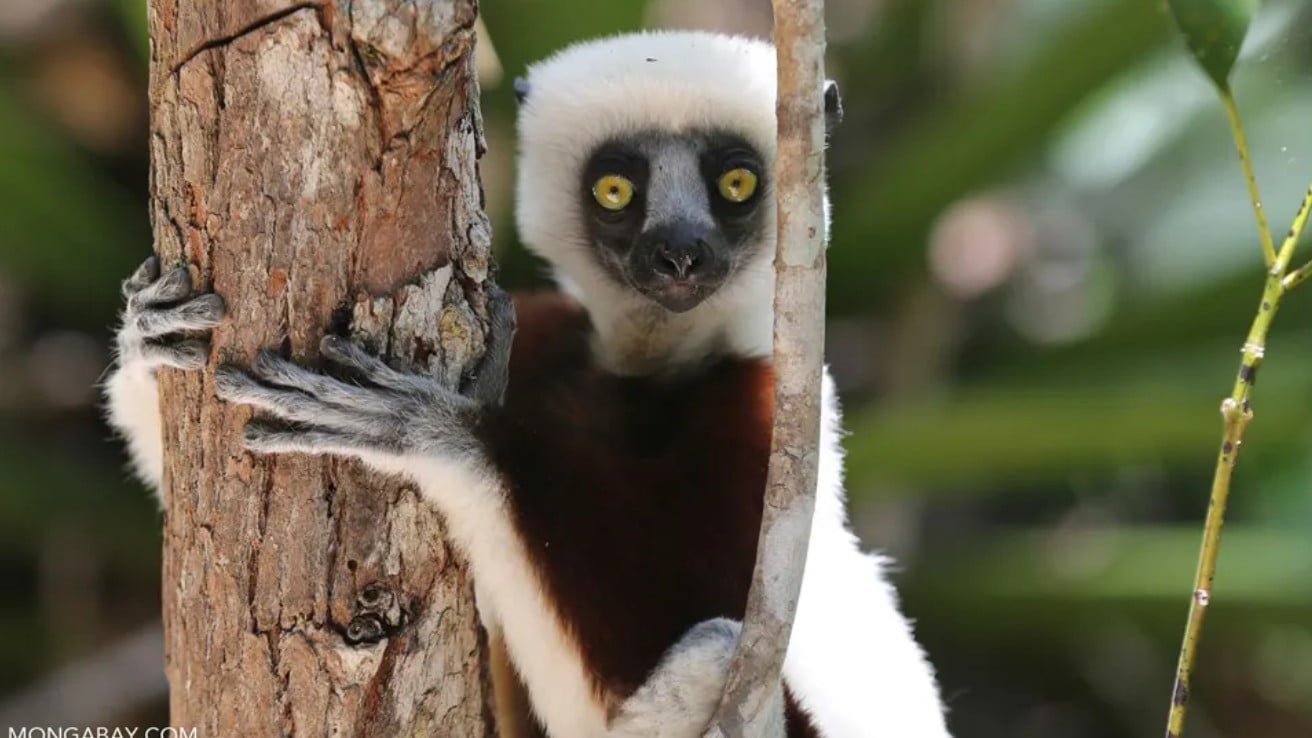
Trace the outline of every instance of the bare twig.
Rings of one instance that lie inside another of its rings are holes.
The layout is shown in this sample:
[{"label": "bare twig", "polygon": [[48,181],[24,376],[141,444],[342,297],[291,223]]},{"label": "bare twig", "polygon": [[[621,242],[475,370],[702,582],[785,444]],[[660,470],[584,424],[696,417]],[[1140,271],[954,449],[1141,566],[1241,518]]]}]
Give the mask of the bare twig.
[{"label": "bare twig", "polygon": [[826,222],[823,197],[824,159],[823,60],[825,41],[822,0],[774,0],[774,11],[778,69],[776,189],[778,212],[774,337],[774,422],[763,517],[753,580],[740,639],[720,706],[707,731],[707,737],[732,738],[763,736],[778,713],[779,679],[797,603],[806,555],[817,482],[823,349]]}]

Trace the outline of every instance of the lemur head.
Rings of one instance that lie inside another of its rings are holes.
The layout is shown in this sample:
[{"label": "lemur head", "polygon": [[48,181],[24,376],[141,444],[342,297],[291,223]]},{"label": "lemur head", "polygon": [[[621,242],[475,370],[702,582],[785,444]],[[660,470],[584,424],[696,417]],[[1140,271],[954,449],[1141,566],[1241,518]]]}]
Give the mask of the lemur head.
[{"label": "lemur head", "polygon": [[[574,45],[535,65],[514,87],[520,100],[517,218],[521,240],[554,265],[559,280],[590,310],[604,341],[643,339],[638,350],[657,355],[710,349],[689,343],[745,343],[744,350],[768,352],[776,222],[772,183],[775,154],[775,50],[768,42],[701,32],[654,32],[608,38]],[[837,89],[830,82],[825,97],[832,118],[838,114]]]}]

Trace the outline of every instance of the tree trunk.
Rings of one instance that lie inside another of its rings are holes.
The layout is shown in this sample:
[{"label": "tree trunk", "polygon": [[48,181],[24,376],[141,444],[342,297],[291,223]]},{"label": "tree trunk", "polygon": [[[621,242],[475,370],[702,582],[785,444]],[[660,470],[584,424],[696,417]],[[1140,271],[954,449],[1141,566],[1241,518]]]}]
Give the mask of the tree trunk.
[{"label": "tree trunk", "polygon": [[[157,250],[165,260],[185,259],[228,302],[229,318],[215,333],[212,361],[249,362],[258,347],[276,347],[313,362],[321,335],[346,326],[386,354],[455,381],[482,355],[490,231],[482,210],[476,158],[483,152],[473,54],[476,0],[150,0],[152,211]],[[442,521],[414,488],[367,472],[353,463],[299,456],[255,457],[241,450],[240,429],[249,412],[215,400],[210,372],[161,372],[165,451],[164,624],[173,722],[209,736],[330,735],[491,736],[483,637],[477,623],[466,564],[445,541]]]}]

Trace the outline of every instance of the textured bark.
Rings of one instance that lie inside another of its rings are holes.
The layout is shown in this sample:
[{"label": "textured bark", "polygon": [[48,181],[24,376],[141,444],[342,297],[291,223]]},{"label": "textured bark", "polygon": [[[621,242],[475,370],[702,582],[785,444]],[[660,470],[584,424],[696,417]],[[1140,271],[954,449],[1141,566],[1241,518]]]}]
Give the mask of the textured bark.
[{"label": "textured bark", "polygon": [[[313,363],[320,336],[351,318],[354,332],[391,356],[455,381],[482,355],[490,231],[481,209],[477,162],[483,146],[473,63],[475,0],[325,0],[324,4],[278,0],[150,0],[153,224],[160,257],[196,264],[199,280],[227,299],[230,317],[215,333],[211,369],[187,376],[170,370],[161,376],[166,449],[163,600],[172,721],[210,736],[357,735],[490,736],[484,651],[465,563],[445,541],[442,520],[412,487],[366,472],[358,464],[299,456],[255,457],[241,450],[240,431],[249,411],[215,400],[211,371],[217,361],[249,362],[257,348],[273,346]],[[347,638],[380,629],[389,637],[373,645],[350,646]]]},{"label": "textured bark", "polygon": [[721,702],[707,732],[708,738],[751,738],[777,734],[781,727],[770,723],[777,714],[778,685],[800,591],[814,509],[818,470],[824,335],[826,222],[824,214],[824,68],[825,32],[822,0],[773,0],[778,67],[776,189],[778,229],[774,318],[774,419],[762,522],[752,583],[742,631]]}]

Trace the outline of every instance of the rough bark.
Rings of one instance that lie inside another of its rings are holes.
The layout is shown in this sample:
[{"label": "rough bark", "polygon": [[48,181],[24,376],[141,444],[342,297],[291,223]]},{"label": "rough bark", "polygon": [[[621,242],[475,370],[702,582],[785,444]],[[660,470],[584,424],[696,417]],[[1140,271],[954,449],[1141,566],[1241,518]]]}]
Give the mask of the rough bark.
[{"label": "rough bark", "polygon": [[721,702],[706,735],[711,738],[745,738],[773,734],[774,702],[800,591],[815,501],[819,456],[824,333],[826,220],[824,214],[824,68],[825,32],[822,0],[777,0],[773,2],[778,71],[777,104],[778,149],[775,167],[778,228],[777,235],[773,369],[775,382],[772,440],[757,558],[741,636]]},{"label": "rough bark", "polygon": [[[391,356],[454,381],[482,355],[490,232],[482,211],[476,161],[483,148],[473,53],[476,0],[150,0],[152,209],[157,251],[166,260],[185,259],[229,305],[229,318],[215,333],[211,369],[189,376],[168,370],[161,378],[165,432],[164,624],[173,722],[209,736],[340,735],[490,736],[484,651],[465,563],[445,541],[442,520],[415,490],[350,463],[299,456],[255,457],[241,450],[240,430],[249,412],[215,400],[211,370],[217,361],[248,363],[258,348],[274,346],[313,363],[320,336],[352,319],[354,332]],[[375,644],[349,644],[373,631],[388,637]]]}]

